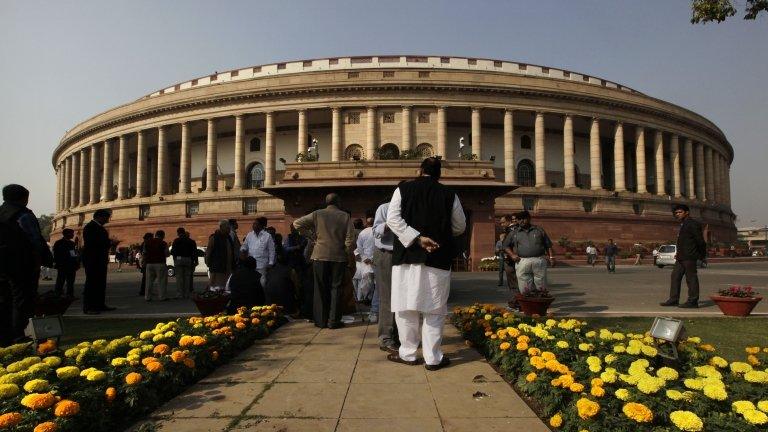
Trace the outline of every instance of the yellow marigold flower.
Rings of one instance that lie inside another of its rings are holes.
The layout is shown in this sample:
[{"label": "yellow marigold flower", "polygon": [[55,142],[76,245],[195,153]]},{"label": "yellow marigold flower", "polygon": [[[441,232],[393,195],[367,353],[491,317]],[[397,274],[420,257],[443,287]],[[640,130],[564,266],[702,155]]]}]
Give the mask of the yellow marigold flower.
[{"label": "yellow marigold flower", "polygon": [[153,331],[144,331],[140,333],[139,338],[143,340],[152,339],[150,338],[154,337],[154,333],[151,332]]},{"label": "yellow marigold flower", "polygon": [[757,408],[762,411],[768,413],[768,400],[762,400],[757,403]]},{"label": "yellow marigold flower", "polygon": [[35,410],[39,410],[46,409],[52,406],[56,401],[54,395],[50,393],[31,393],[23,398],[21,401],[21,404],[26,407]]},{"label": "yellow marigold flower", "polygon": [[537,376],[537,374],[533,372],[527,374],[525,379],[526,379],[527,382],[532,382],[536,380]]},{"label": "yellow marigold flower", "polygon": [[43,363],[52,368],[54,368],[60,366],[61,362],[61,358],[56,356],[50,356],[43,359]]},{"label": "yellow marigold flower", "polygon": [[646,394],[653,394],[657,392],[664,386],[665,382],[663,379],[654,377],[648,375],[639,379],[637,385],[637,389]]},{"label": "yellow marigold flower", "polygon": [[23,420],[23,416],[17,412],[11,412],[0,415],[0,429],[7,429],[15,426],[19,424]]},{"label": "yellow marigold flower", "polygon": [[605,383],[602,379],[598,378],[593,378],[590,383],[593,386],[598,386],[602,387]]},{"label": "yellow marigold flower", "polygon": [[636,345],[631,345],[625,349],[626,353],[635,356],[639,355],[641,352],[641,347]]},{"label": "yellow marigold flower", "polygon": [[622,411],[627,417],[639,423],[647,423],[653,421],[653,413],[649,408],[642,404],[633,402],[629,402],[623,406]]},{"label": "yellow marigold flower", "polygon": [[625,346],[620,344],[615,346],[614,345],[613,351],[616,353],[624,353],[626,350]]},{"label": "yellow marigold flower", "polygon": [[57,426],[55,422],[47,421],[49,422],[44,422],[39,424],[34,428],[33,432],[54,432],[57,430]]},{"label": "yellow marigold flower", "polygon": [[604,357],[604,360],[606,364],[610,364],[617,360],[618,358],[619,357],[614,354],[609,354]]},{"label": "yellow marigold flower", "polygon": [[650,357],[654,357],[658,354],[658,350],[654,347],[647,345],[643,345],[641,348],[643,355]]},{"label": "yellow marigold flower", "polygon": [[600,405],[597,403],[586,398],[581,398],[576,404],[579,417],[586,420],[591,418],[598,414],[600,410]]},{"label": "yellow marigold flower", "polygon": [[666,395],[669,399],[677,401],[678,400],[682,400],[683,398],[683,393],[677,390],[666,390]]},{"label": "yellow marigold flower", "polygon": [[80,375],[80,369],[75,366],[66,366],[56,370],[57,377],[60,379],[70,379],[76,377]]},{"label": "yellow marigold flower", "polygon": [[493,335],[493,332],[489,331],[487,331],[483,334],[487,337],[491,337],[489,336]]},{"label": "yellow marigold flower", "polygon": [[700,337],[689,337],[688,339],[687,337],[687,342],[698,344],[700,344],[702,341]]},{"label": "yellow marigold flower", "polygon": [[616,382],[617,378],[617,374],[610,372],[606,371],[600,374],[600,379],[607,383],[611,384]]},{"label": "yellow marigold flower", "polygon": [[745,348],[745,352],[748,354],[756,354],[760,352],[760,347],[755,346],[753,347],[747,347]]},{"label": "yellow marigold flower", "polygon": [[628,390],[624,388],[620,388],[615,391],[614,395],[615,395],[617,399],[624,401],[628,401],[630,397],[630,395],[629,390]]},{"label": "yellow marigold flower", "polygon": [[583,392],[585,387],[584,386],[583,384],[574,382],[575,383],[570,384],[569,389],[571,391],[575,393],[579,393]]},{"label": "yellow marigold flower", "polygon": [[732,372],[736,373],[740,373],[742,374],[753,370],[752,366],[747,363],[741,362],[734,362],[730,364],[730,368]]},{"label": "yellow marigold flower", "polygon": [[710,360],[709,364],[716,367],[720,368],[724,368],[728,366],[728,364],[727,360],[723,359],[722,357],[716,356],[711,359]]},{"label": "yellow marigold flower", "polygon": [[685,387],[694,390],[699,390],[703,389],[704,384],[703,380],[699,379],[695,379],[689,378],[690,379],[685,379],[683,383]]},{"label": "yellow marigold flower", "polygon": [[86,380],[92,382],[102,381],[102,380],[106,379],[106,373],[102,371],[98,370],[94,370],[94,371],[89,372],[87,376],[86,375]]},{"label": "yellow marigold flower", "polygon": [[163,367],[161,363],[156,361],[151,361],[153,362],[150,362],[145,365],[147,370],[150,372],[155,373],[160,371],[164,368]]},{"label": "yellow marigold flower", "polygon": [[105,394],[105,400],[109,403],[110,403],[116,398],[117,392],[115,388],[114,387],[110,387],[106,389]]},{"label": "yellow marigold flower", "polygon": [[64,399],[55,404],[54,415],[57,417],[71,417],[78,414],[80,411],[80,406],[77,402],[70,400]]},{"label": "yellow marigold flower", "polygon": [[595,337],[597,333],[594,331],[589,331],[585,333],[585,335],[587,338],[591,338]]},{"label": "yellow marigold flower", "polygon": [[522,342],[518,342],[516,345],[516,349],[519,351],[527,351],[527,350],[529,347],[527,343]]},{"label": "yellow marigold flower", "polygon": [[743,416],[748,423],[755,425],[763,425],[768,423],[768,415],[760,411],[756,410],[748,410],[742,414]]},{"label": "yellow marigold flower", "polygon": [[556,414],[550,418],[549,422],[550,426],[555,427],[553,428],[558,428],[562,425],[563,421],[562,416],[560,413]]},{"label": "yellow marigold flower", "polygon": [[541,353],[541,357],[546,361],[555,360],[556,358],[556,357],[554,353],[547,351],[545,351]]},{"label": "yellow marigold flower", "polygon": [[557,347],[561,349],[565,349],[569,348],[569,344],[565,341],[559,341],[557,342],[556,343],[556,347]]},{"label": "yellow marigold flower", "polygon": [[47,380],[40,379],[34,379],[25,383],[23,387],[26,392],[31,393],[41,393],[46,392],[50,390],[50,386]]},{"label": "yellow marigold flower", "polygon": [[704,425],[702,421],[695,413],[688,411],[673,411],[670,415],[670,419],[674,425],[683,431],[690,432],[697,432],[703,430]]},{"label": "yellow marigold flower", "polygon": [[538,356],[541,352],[538,348],[534,347],[532,347],[527,350],[527,354],[530,356]]},{"label": "yellow marigold flower", "polygon": [[605,395],[605,391],[603,387],[599,386],[594,386],[594,384],[591,388],[590,393],[593,396],[598,397],[602,397]]},{"label": "yellow marigold flower", "polygon": [[704,395],[711,399],[715,400],[722,401],[727,399],[727,394],[724,385],[720,384],[706,384],[703,388]]},{"label": "yellow marigold flower", "polygon": [[664,379],[666,381],[675,380],[679,378],[679,373],[675,369],[668,367],[663,367],[657,370],[656,375],[660,378]]},{"label": "yellow marigold flower", "polygon": [[747,363],[748,363],[753,366],[759,365],[760,363],[759,359],[754,355],[751,354],[747,356]]},{"label": "yellow marigold flower", "polygon": [[512,345],[508,342],[502,342],[499,346],[500,349],[503,350],[508,350],[511,346]]},{"label": "yellow marigold flower", "polygon": [[137,384],[141,382],[143,378],[141,374],[134,372],[130,372],[132,373],[127,374],[125,378],[125,382],[129,385],[133,385]]},{"label": "yellow marigold flower", "polygon": [[581,343],[577,346],[580,351],[587,352],[591,350],[593,346],[591,344],[585,343]]},{"label": "yellow marigold flower", "polygon": [[126,358],[118,357],[113,359],[112,359],[110,363],[113,367],[120,367],[124,366],[128,363],[128,359]]},{"label": "yellow marigold flower", "polygon": [[18,385],[11,383],[5,384],[0,384],[0,399],[3,399],[13,397],[20,393],[20,389]]},{"label": "yellow marigold flower", "polygon": [[732,408],[736,413],[741,414],[748,410],[753,410],[757,409],[755,405],[750,401],[741,400],[740,401],[736,401],[732,403]]},{"label": "yellow marigold flower", "polygon": [[714,346],[710,344],[702,344],[698,346],[701,350],[709,352],[713,352],[716,350]]}]

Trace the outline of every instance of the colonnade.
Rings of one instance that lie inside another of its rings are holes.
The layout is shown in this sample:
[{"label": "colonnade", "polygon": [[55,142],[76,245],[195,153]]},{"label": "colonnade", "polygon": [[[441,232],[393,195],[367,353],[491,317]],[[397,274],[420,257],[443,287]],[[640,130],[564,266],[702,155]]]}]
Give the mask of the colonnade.
[{"label": "colonnade", "polygon": [[[730,169],[727,157],[708,144],[694,141],[689,137],[645,125],[634,124],[636,192],[642,194],[668,195],[675,198],[696,199],[710,203],[730,204]],[[148,197],[150,193],[147,174],[148,130],[144,129],[112,137],[68,153],[56,166],[57,186],[57,211],[102,202],[129,199],[129,138],[135,136],[137,157],[135,179],[136,197]],[[613,191],[627,192],[625,158],[625,122],[588,116],[590,123],[589,132],[590,190],[604,190],[600,127],[609,122],[613,130]],[[564,189],[577,188],[575,166],[574,121],[579,115],[570,113],[534,112],[535,187],[547,187],[545,129],[545,115],[562,119]],[[181,128],[178,193],[191,194],[191,146],[190,121],[156,127],[157,147],[156,196],[171,194],[170,157],[168,133],[171,128]],[[275,158],[276,142],[275,112],[234,115],[234,190],[241,190],[246,186],[245,152],[245,119],[247,115],[263,115],[265,119],[265,185],[275,185],[276,162]],[[508,109],[503,111],[503,160],[504,182],[512,184],[516,182],[514,137],[515,116],[524,111]],[[200,120],[207,123],[206,154],[206,191],[217,192],[219,184],[217,161],[218,154],[217,123],[221,117]],[[345,107],[331,107],[331,161],[342,161],[344,152],[342,114]],[[483,150],[482,113],[493,108],[470,107],[472,151],[481,160],[488,157]],[[376,132],[377,112],[381,108],[391,111],[393,107],[366,106],[365,111],[367,115],[365,153],[369,159],[374,159],[378,145]],[[278,113],[297,116],[297,150],[300,154],[308,149],[308,111],[303,109]],[[447,156],[447,107],[437,106],[436,136],[437,142],[436,155]],[[412,106],[400,106],[402,129],[400,151],[411,150],[413,133]],[[653,140],[656,191],[648,190],[645,139]],[[671,167],[671,190],[666,192],[665,161],[666,157]],[[115,144],[117,148],[117,187],[115,196],[113,168]],[[101,179],[98,178],[98,168],[101,164]],[[665,146],[664,134],[670,138]]]}]

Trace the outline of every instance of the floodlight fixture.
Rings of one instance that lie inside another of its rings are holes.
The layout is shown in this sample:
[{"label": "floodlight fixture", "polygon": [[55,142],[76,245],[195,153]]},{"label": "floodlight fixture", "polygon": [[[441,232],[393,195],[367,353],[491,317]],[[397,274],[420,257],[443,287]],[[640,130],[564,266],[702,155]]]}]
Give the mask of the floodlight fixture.
[{"label": "floodlight fixture", "polygon": [[684,336],[685,332],[682,321],[674,318],[664,317],[656,317],[650,329],[650,335],[657,341],[662,341],[656,343],[658,351],[658,355],[669,362],[676,363],[679,361],[679,354],[677,349],[677,345]]}]

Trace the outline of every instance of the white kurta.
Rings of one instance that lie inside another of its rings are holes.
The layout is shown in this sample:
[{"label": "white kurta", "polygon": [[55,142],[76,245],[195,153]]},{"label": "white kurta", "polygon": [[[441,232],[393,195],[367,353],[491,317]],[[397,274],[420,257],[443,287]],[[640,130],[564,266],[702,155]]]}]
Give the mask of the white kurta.
[{"label": "white kurta", "polygon": [[[391,307],[392,312],[413,311],[443,315],[447,314],[447,302],[450,289],[451,272],[421,264],[402,264],[392,266]],[[399,187],[394,193],[390,202],[387,215],[387,225],[405,247],[409,247],[420,234],[417,230],[409,226],[402,216],[401,201]],[[462,234],[466,227],[466,220],[459,198],[455,195],[451,217],[452,232],[455,237]]]}]

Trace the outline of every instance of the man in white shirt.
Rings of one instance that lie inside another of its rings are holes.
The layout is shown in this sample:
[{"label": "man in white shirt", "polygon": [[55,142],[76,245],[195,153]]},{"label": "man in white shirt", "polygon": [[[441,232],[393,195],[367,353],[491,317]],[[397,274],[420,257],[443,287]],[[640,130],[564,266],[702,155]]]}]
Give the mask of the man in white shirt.
[{"label": "man in white shirt", "polygon": [[594,267],[597,255],[597,250],[595,246],[591,244],[589,244],[586,249],[587,258],[588,260],[588,264],[591,264],[593,268]]},{"label": "man in white shirt", "polygon": [[265,229],[267,222],[267,218],[261,217],[256,219],[252,226],[252,231],[248,233],[240,249],[247,252],[249,256],[253,257],[256,261],[256,270],[260,273],[262,286],[266,286],[266,276],[268,269],[274,265],[275,261],[275,246],[273,238]]},{"label": "man in white shirt", "polygon": [[[395,236],[392,264],[392,311],[396,313],[396,319],[401,345],[397,354],[388,354],[388,360],[409,365],[418,365],[417,351],[420,341],[426,369],[431,371],[446,367],[450,362],[441,349],[443,327],[447,310],[447,302],[450,289],[451,264],[458,251],[453,238],[465,232],[466,224],[465,215],[457,195],[438,181],[441,173],[441,164],[439,159],[431,157],[422,161],[419,178],[400,184],[394,193],[387,211],[387,224]],[[423,326],[420,333],[419,316],[423,315]]]},{"label": "man in white shirt", "polygon": [[[374,271],[373,264],[374,238],[372,226],[373,222],[373,218],[366,218],[365,227],[358,236],[356,244],[355,256],[356,262],[356,272],[353,281],[355,287],[355,291],[358,301],[372,300],[374,287]],[[374,309],[372,303],[370,316],[375,317],[379,311]]]},{"label": "man in white shirt", "polygon": [[375,282],[374,301],[378,306],[378,332],[379,348],[390,353],[397,354],[399,345],[397,329],[391,307],[392,258],[394,235],[386,224],[389,201],[380,205],[376,211],[373,225],[374,239],[374,274]]}]

